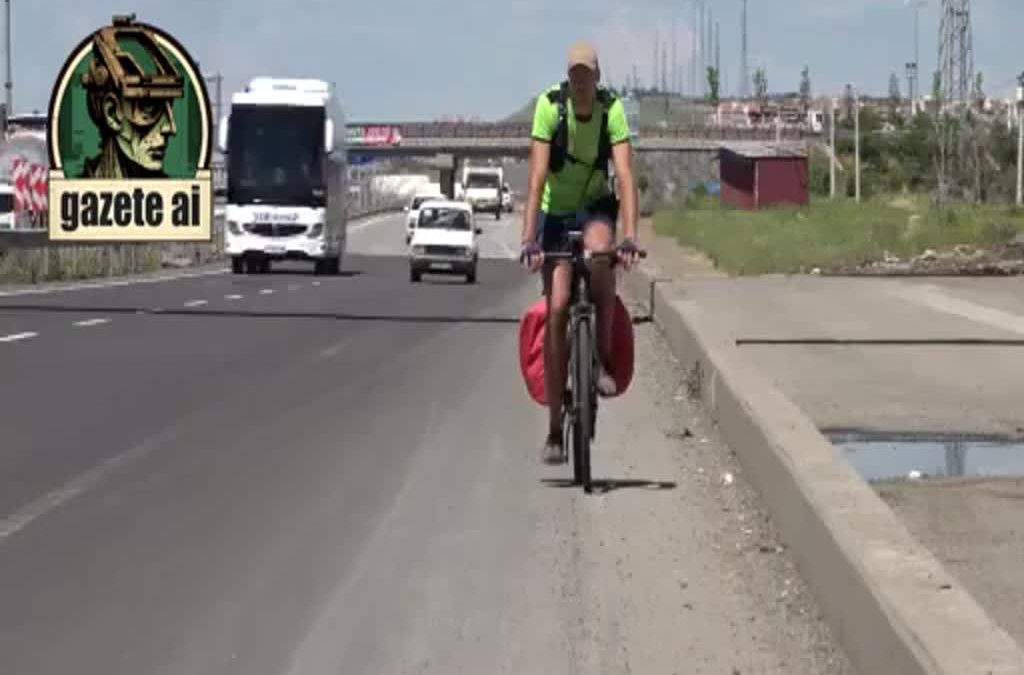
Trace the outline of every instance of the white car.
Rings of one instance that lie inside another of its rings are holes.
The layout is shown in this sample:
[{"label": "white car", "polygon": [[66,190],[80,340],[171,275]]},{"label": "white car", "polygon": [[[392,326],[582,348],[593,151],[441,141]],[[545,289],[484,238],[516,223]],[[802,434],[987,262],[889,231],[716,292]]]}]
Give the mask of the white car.
[{"label": "white car", "polygon": [[431,200],[444,199],[444,196],[437,193],[420,193],[413,196],[410,202],[403,210],[406,214],[406,244],[408,245],[411,239],[413,230],[418,219],[418,212],[421,205],[425,202]]},{"label": "white car", "polygon": [[411,282],[419,282],[424,273],[437,273],[465,275],[467,283],[475,283],[478,259],[478,237],[483,231],[476,226],[472,207],[464,202],[441,198],[422,203],[419,209],[418,220],[412,234],[409,251],[410,275]]}]

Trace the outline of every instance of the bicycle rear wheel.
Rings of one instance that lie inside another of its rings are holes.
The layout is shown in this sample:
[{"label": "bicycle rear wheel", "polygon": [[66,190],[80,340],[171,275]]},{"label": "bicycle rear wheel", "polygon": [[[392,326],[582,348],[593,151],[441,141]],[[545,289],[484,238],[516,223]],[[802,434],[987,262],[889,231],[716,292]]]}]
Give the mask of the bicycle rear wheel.
[{"label": "bicycle rear wheel", "polygon": [[589,318],[581,318],[576,326],[575,337],[575,356],[573,360],[572,385],[575,403],[573,431],[574,464],[576,483],[582,485],[586,493],[592,492],[590,455],[594,414],[594,397],[593,374],[594,357],[593,335]]}]

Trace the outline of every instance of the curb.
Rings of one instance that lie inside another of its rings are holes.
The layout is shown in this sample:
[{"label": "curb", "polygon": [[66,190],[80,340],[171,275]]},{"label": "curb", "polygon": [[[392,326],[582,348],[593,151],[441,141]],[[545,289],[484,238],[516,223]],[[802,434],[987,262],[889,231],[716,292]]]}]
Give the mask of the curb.
[{"label": "curb", "polygon": [[1024,675],[1024,650],[984,610],[927,549],[914,539],[900,519],[840,455],[810,419],[771,383],[741,361],[734,345],[699,305],[684,298],[673,299],[662,289],[672,281],[652,278],[647,271],[640,268],[621,276],[625,289],[638,300],[648,303],[649,318],[657,325],[689,374],[692,388],[760,494],[833,633],[855,668],[864,675]]}]

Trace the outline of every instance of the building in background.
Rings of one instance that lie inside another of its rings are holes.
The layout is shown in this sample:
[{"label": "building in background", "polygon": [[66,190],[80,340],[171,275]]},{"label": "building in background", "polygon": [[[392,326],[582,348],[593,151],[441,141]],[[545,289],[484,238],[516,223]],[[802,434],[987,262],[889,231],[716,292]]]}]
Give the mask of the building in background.
[{"label": "building in background", "polygon": [[769,206],[785,204],[803,206],[809,203],[808,157],[802,151],[767,145],[752,147],[722,147],[720,155],[720,204],[747,210],[761,209]]}]

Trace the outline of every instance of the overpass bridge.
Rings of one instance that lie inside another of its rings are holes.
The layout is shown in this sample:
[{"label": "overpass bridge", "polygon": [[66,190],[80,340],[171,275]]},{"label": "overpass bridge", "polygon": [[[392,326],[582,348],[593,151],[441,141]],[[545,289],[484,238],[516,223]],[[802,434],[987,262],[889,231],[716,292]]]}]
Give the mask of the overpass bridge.
[{"label": "overpass bridge", "polygon": [[[439,171],[442,191],[449,196],[454,195],[455,175],[465,160],[476,157],[524,158],[528,156],[531,139],[531,124],[527,122],[507,123],[470,123],[420,122],[416,123],[355,123],[347,125],[348,151],[350,158],[364,159],[406,157],[433,157],[432,163]],[[665,166],[684,167],[682,172],[692,175],[705,173],[718,157],[720,148],[727,146],[740,151],[746,147],[752,150],[771,144],[802,153],[812,141],[821,135],[803,129],[778,127],[757,128],[667,126],[642,126],[633,141],[639,164],[652,163],[658,174],[673,173]]]},{"label": "overpass bridge", "polygon": [[[531,124],[527,123],[456,123],[434,122],[398,123],[364,123],[347,124],[350,156],[383,157],[436,155],[454,155],[459,157],[490,156],[527,157],[529,152]],[[762,145],[767,142],[801,146],[821,135],[800,129],[784,128],[730,128],[726,127],[644,126],[639,129],[633,148],[638,152],[703,152],[716,151],[723,146]]]}]

